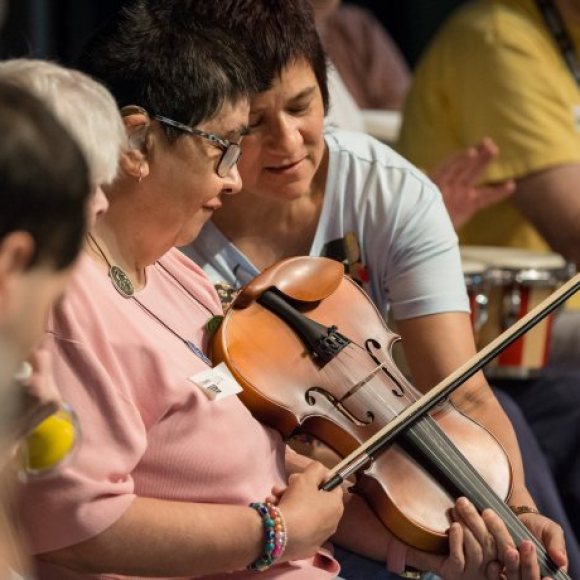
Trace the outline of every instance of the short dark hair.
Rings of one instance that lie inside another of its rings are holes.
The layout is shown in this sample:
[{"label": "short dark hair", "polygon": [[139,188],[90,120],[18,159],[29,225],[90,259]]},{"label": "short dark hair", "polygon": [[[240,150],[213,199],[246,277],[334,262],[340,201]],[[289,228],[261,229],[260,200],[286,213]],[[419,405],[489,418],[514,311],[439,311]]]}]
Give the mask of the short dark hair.
[{"label": "short dark hair", "polygon": [[321,92],[325,112],[328,112],[329,98],[327,75],[327,60],[315,24],[313,10],[309,0],[184,0],[191,8],[199,22],[210,28],[219,28],[225,30],[242,45],[252,62],[257,79],[259,92],[269,89],[285,67],[295,62],[303,59],[311,65]]},{"label": "short dark hair", "polygon": [[86,204],[90,191],[88,166],[78,145],[43,103],[23,89],[0,82],[0,189],[0,240],[12,232],[25,230],[34,238],[35,250],[28,267],[47,263],[59,271],[72,263],[80,251],[86,223]]},{"label": "short dark hair", "polygon": [[[225,103],[234,103],[256,92],[256,81],[248,58],[238,47],[237,42],[221,29],[208,29],[197,24],[187,0],[136,0],[121,10],[96,32],[81,56],[80,67],[106,85],[115,97],[119,106],[138,105],[146,109],[151,115],[160,114],[191,126],[214,117]],[[171,140],[184,133],[163,125],[166,133]]]}]

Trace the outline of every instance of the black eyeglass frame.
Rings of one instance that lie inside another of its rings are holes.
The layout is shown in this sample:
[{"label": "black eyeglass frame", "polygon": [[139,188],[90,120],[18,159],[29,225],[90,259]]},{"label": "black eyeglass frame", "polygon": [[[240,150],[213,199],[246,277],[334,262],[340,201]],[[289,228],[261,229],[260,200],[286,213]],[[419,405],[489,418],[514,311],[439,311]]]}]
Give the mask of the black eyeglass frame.
[{"label": "black eyeglass frame", "polygon": [[194,136],[200,137],[209,141],[215,146],[221,149],[223,153],[217,165],[216,172],[219,177],[223,178],[227,176],[231,170],[238,162],[241,155],[241,148],[240,144],[231,142],[219,136],[190,126],[171,119],[161,115],[153,115],[153,118],[163,124],[170,126],[188,133]]}]

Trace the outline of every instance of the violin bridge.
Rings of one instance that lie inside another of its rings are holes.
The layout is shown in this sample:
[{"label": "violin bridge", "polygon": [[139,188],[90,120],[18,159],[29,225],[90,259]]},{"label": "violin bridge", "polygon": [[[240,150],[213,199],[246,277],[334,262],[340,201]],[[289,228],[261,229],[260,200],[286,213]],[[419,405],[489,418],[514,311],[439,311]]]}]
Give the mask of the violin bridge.
[{"label": "violin bridge", "polygon": [[313,387],[307,391],[305,397],[308,404],[312,406],[316,405],[316,398],[315,394],[318,394],[325,398],[332,406],[348,420],[356,426],[362,427],[370,425],[374,420],[374,415],[369,411],[366,412],[366,419],[359,419],[351,412],[346,408],[342,401],[350,395],[348,394],[341,400],[340,400],[324,389],[320,387]]}]

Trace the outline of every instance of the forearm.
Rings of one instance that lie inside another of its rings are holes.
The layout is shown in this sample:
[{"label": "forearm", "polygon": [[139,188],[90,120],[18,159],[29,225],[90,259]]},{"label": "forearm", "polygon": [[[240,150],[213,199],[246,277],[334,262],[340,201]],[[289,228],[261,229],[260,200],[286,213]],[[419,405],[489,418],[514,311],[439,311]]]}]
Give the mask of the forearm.
[{"label": "forearm", "polygon": [[580,218],[580,199],[577,194],[578,184],[580,177],[580,163],[571,163],[550,168],[518,179],[515,200],[521,212],[534,226],[546,240],[553,250],[561,254],[570,261],[580,267],[580,229],[578,225]]},{"label": "forearm", "polygon": [[513,505],[523,505],[534,506],[534,502],[526,488],[523,465],[520,451],[516,436],[510,420],[492,391],[483,378],[475,377],[470,384],[461,389],[453,396],[452,400],[461,412],[486,428],[497,439],[508,455],[512,471],[512,492],[508,502]]},{"label": "forearm", "polygon": [[[408,320],[400,323],[400,328],[409,364],[416,386],[425,392],[437,384],[475,355],[475,348],[469,318],[465,315],[458,313],[449,313]],[[482,425],[492,433],[504,448],[510,460],[513,472],[513,503],[530,504],[532,501],[525,487],[522,462],[518,444],[511,423],[481,373],[477,373],[450,397],[459,410]]]},{"label": "forearm", "polygon": [[109,528],[94,538],[65,549],[41,555],[42,558],[85,573],[113,573],[132,576],[194,576],[242,569],[261,555],[263,547],[263,530],[260,518],[253,509],[241,506],[181,503],[145,498],[137,498],[121,518]]}]

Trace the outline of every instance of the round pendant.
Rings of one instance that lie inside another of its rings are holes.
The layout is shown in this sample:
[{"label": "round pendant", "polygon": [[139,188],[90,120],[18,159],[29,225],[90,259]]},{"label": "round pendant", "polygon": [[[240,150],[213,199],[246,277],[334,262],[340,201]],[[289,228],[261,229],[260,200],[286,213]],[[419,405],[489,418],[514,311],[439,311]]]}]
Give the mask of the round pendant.
[{"label": "round pendant", "polygon": [[120,268],[116,266],[111,266],[109,273],[112,283],[115,288],[120,294],[126,298],[132,297],[134,293],[134,289],[133,285],[131,281],[124,271]]}]

